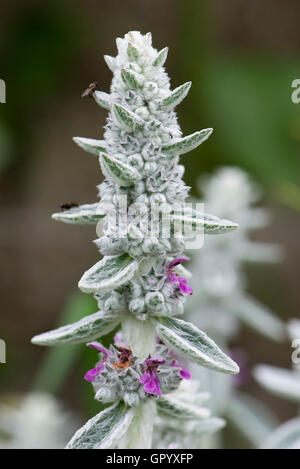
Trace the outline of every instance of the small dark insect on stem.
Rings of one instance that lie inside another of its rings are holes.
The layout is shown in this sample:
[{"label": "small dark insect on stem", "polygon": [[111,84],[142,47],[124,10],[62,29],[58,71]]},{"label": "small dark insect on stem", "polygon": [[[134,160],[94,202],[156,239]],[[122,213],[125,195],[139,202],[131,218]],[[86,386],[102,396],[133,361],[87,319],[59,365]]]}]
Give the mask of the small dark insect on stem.
[{"label": "small dark insect on stem", "polygon": [[98,84],[99,83],[95,81],[95,82],[90,83],[90,84],[87,89],[83,92],[81,96],[82,98],[87,97],[91,97],[94,92],[97,88]]},{"label": "small dark insect on stem", "polygon": [[78,207],[78,204],[74,202],[65,202],[60,205],[60,208],[63,210],[68,210],[74,207]]}]

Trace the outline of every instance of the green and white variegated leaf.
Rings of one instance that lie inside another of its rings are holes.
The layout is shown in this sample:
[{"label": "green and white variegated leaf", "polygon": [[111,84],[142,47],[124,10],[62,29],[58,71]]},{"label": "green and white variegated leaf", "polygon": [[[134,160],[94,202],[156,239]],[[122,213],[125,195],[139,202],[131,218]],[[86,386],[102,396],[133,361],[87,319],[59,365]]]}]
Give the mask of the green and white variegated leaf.
[{"label": "green and white variegated leaf", "polygon": [[124,130],[130,131],[134,131],[137,127],[137,129],[140,128],[144,125],[144,123],[143,119],[139,117],[139,116],[123,106],[119,104],[114,104],[112,110],[113,108],[113,114],[116,120]]},{"label": "green and white variegated leaf", "polygon": [[100,312],[89,315],[76,322],[38,335],[32,338],[31,343],[38,345],[50,346],[63,345],[73,345],[90,342],[112,331],[120,321],[119,315],[114,315],[111,313],[98,311]]},{"label": "green and white variegated leaf", "polygon": [[188,82],[178,87],[171,92],[170,95],[160,101],[159,105],[161,109],[166,111],[172,109],[178,105],[187,95],[190,89],[192,82]]},{"label": "green and white variegated leaf", "polygon": [[190,403],[182,401],[177,399],[171,393],[160,397],[157,401],[157,407],[159,412],[169,415],[176,418],[185,420],[190,419],[202,419],[210,417],[210,411],[208,408],[196,406]]},{"label": "green and white variegated leaf", "polygon": [[121,71],[121,77],[123,81],[130,89],[134,89],[138,88],[143,85],[144,79],[143,75],[137,73],[131,70],[123,69]]},{"label": "green and white variegated leaf", "polygon": [[86,293],[90,293],[114,289],[129,282],[137,271],[139,266],[138,262],[126,254],[118,256],[107,256],[105,257],[84,273],[78,285],[81,290]]},{"label": "green and white variegated leaf", "polygon": [[118,449],[150,449],[152,445],[152,439],[154,420],[156,413],[156,401],[149,401],[143,403],[138,406],[133,408],[134,416],[130,425],[123,438],[118,445]]},{"label": "green and white variegated leaf", "polygon": [[101,152],[100,159],[100,163],[103,174],[109,179],[121,186],[128,186],[135,183],[141,179],[141,175],[137,169],[111,156]]},{"label": "green and white variegated leaf", "polygon": [[155,67],[162,67],[164,64],[167,58],[168,54],[168,47],[166,47],[162,49],[158,54],[152,65]]},{"label": "green and white variegated leaf", "polygon": [[286,335],[285,326],[267,307],[259,302],[255,299],[249,296],[244,295],[242,296],[235,296],[234,301],[230,301],[228,308],[238,319],[248,326],[269,338],[278,341],[283,341]]},{"label": "green and white variegated leaf", "polygon": [[185,214],[179,215],[173,214],[175,215],[171,215],[171,220],[174,225],[174,230],[180,229],[182,233],[188,236],[192,231],[195,231],[207,234],[222,234],[233,230],[238,228],[239,224],[226,220],[222,220],[216,217],[208,215],[204,215],[201,219],[198,214],[196,218]]},{"label": "green and white variegated leaf", "polygon": [[184,356],[190,360],[208,368],[218,371],[231,374],[235,374],[239,372],[239,369],[236,363],[232,360],[217,346],[213,340],[208,337],[205,333],[192,324],[176,318],[161,317],[156,319],[156,327],[157,333],[162,340],[166,342],[180,355]]},{"label": "green and white variegated leaf", "polygon": [[293,402],[300,403],[300,372],[296,370],[290,370],[272,366],[264,365],[257,365],[254,370],[254,376],[258,383],[270,392],[276,395],[284,398]]},{"label": "green and white variegated leaf", "polygon": [[207,129],[205,129],[196,132],[188,136],[182,138],[173,143],[166,145],[162,146],[162,153],[168,156],[176,156],[187,153],[198,147],[202,143],[207,140],[213,131],[212,127]]},{"label": "green and white variegated leaf", "polygon": [[93,96],[97,104],[101,106],[101,107],[105,109],[110,110],[111,104],[111,99],[110,94],[96,90],[95,92],[94,90]]},{"label": "green and white variegated leaf", "polygon": [[268,408],[259,401],[251,396],[237,393],[229,400],[226,416],[227,420],[256,448],[277,426],[277,421]]},{"label": "green and white variegated leaf", "polygon": [[88,138],[80,137],[73,137],[73,141],[84,150],[88,152],[97,156],[99,156],[100,152],[105,152],[106,150],[106,144],[105,140],[100,140]]},{"label": "green and white variegated leaf", "polygon": [[289,337],[290,335],[291,340],[299,339],[300,341],[300,320],[298,319],[293,319],[289,321],[288,322],[288,326],[287,324],[288,331]]},{"label": "green and white variegated leaf", "polygon": [[296,417],[286,422],[280,426],[273,432],[269,435],[260,447],[260,449],[300,449],[300,417]]},{"label": "green and white variegated leaf", "polygon": [[134,61],[138,60],[141,54],[140,50],[131,43],[129,41],[127,48],[127,53],[129,60]]},{"label": "green and white variegated leaf", "polygon": [[115,448],[128,429],[134,416],[133,409],[126,406],[124,402],[120,402],[104,410],[92,418],[82,427],[78,430],[67,445],[66,449],[106,449]]},{"label": "green and white variegated leaf", "polygon": [[73,207],[68,210],[66,210],[52,214],[52,218],[57,221],[72,224],[86,225],[90,225],[97,224],[106,214],[98,202],[94,204],[87,204],[81,205],[77,207]]}]

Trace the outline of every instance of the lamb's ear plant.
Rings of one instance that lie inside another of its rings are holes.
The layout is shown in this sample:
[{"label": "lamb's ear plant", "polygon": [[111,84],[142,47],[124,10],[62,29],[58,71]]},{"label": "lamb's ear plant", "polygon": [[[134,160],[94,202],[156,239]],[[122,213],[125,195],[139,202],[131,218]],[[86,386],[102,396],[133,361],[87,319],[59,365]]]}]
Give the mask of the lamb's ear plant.
[{"label": "lamb's ear plant", "polygon": [[[238,373],[238,367],[207,335],[192,324],[178,318],[182,314],[185,295],[193,293],[183,273],[182,263],[188,259],[182,255],[187,234],[177,232],[178,223],[190,227],[200,227],[205,233],[220,234],[235,229],[238,224],[192,210],[188,212],[182,210],[188,191],[182,179],[184,168],[179,162],[179,158],[197,147],[211,135],[213,129],[207,128],[182,138],[174,108],[186,97],[191,85],[190,81],[172,90],[164,67],[168,49],[164,48],[159,52],[152,46],[150,33],[143,35],[135,31],[117,39],[118,57],[105,56],[105,60],[113,75],[110,93],[95,91],[93,95],[97,104],[108,110],[109,114],[103,141],[75,136],[74,141],[83,149],[99,158],[101,169],[106,179],[99,187],[100,202],[80,206],[52,215],[55,220],[77,224],[96,224],[99,237],[95,242],[103,258],[86,271],[79,282],[79,288],[85,293],[93,293],[99,305],[99,312],[83,317],[80,321],[34,337],[32,343],[49,346],[88,343],[100,352],[100,360],[95,368],[86,375],[86,379],[94,384],[96,399],[112,405],[93,418],[75,434],[68,448],[150,448],[154,418],[157,409],[181,418],[202,418],[195,406],[186,406],[182,403],[169,402],[168,393],[175,390],[187,375],[177,363],[175,354],[216,371],[233,374]],[[123,337],[107,350],[95,340],[114,330],[119,325]],[[166,225],[169,229],[167,237],[165,231]]]}]

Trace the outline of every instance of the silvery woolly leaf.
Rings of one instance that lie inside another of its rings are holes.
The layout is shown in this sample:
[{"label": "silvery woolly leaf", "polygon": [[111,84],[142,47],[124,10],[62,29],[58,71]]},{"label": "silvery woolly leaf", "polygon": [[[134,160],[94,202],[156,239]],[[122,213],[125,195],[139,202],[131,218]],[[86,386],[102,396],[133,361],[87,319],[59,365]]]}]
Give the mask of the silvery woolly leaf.
[{"label": "silvery woolly leaf", "polygon": [[127,51],[128,59],[131,61],[135,61],[139,59],[140,55],[141,55],[139,50],[130,42],[129,42],[127,47]]},{"label": "silvery woolly leaf", "polygon": [[[105,109],[110,110],[111,104],[111,99],[110,94],[96,90],[95,92],[94,90],[93,96],[97,104],[101,106],[101,107]],[[105,151],[104,149],[103,151]]]},{"label": "silvery woolly leaf", "polygon": [[107,65],[112,72],[114,72],[115,71],[117,67],[116,62],[116,58],[108,55],[104,55],[104,59]]},{"label": "silvery woolly leaf", "polygon": [[152,65],[155,67],[162,67],[164,64],[167,58],[168,52],[168,47],[166,47],[162,49],[158,54]]},{"label": "silvery woolly leaf", "polygon": [[73,141],[84,150],[88,152],[97,156],[99,156],[100,151],[101,152],[105,152],[106,150],[106,144],[105,140],[100,140],[88,138],[80,137],[73,137]]},{"label": "silvery woolly leaf", "polygon": [[109,179],[116,183],[122,187],[131,185],[141,179],[141,175],[137,169],[111,156],[101,152],[100,159],[100,163],[103,174]]},{"label": "silvery woolly leaf", "polygon": [[121,77],[123,81],[130,89],[134,89],[138,88],[143,85],[144,78],[142,75],[135,72],[131,70],[128,70],[123,68],[122,70],[121,68]]},{"label": "silvery woolly leaf", "polygon": [[106,214],[98,202],[94,204],[85,204],[77,207],[73,207],[67,210],[66,210],[52,214],[52,217],[54,220],[70,224],[89,225],[96,225]]},{"label": "silvery woolly leaf", "polygon": [[284,324],[264,305],[259,302],[255,299],[249,296],[244,295],[242,296],[235,296],[234,301],[230,301],[228,308],[237,318],[248,326],[275,341],[284,341],[286,334]]},{"label": "silvery woolly leaf", "polygon": [[167,111],[172,109],[178,105],[187,95],[189,91],[191,86],[191,82],[188,82],[178,87],[171,92],[170,95],[163,99],[159,102],[159,106],[162,110]]},{"label": "silvery woolly leaf", "polygon": [[269,409],[261,402],[251,396],[239,393],[235,393],[233,397],[229,401],[226,416],[227,420],[243,435],[256,447],[273,431],[277,424],[275,417],[271,413]]},{"label": "silvery woolly leaf", "polygon": [[133,409],[128,409],[124,402],[120,402],[108,408],[107,408],[92,418],[82,427],[78,430],[67,445],[66,449],[104,449],[115,448],[118,443],[126,432],[130,425],[134,415]]},{"label": "silvery woolly leaf", "polygon": [[137,271],[139,266],[138,262],[126,254],[118,256],[107,256],[105,257],[84,273],[78,285],[81,290],[86,293],[90,293],[114,289],[129,282]]},{"label": "silvery woolly leaf", "polygon": [[239,372],[239,369],[236,363],[227,356],[207,335],[192,324],[176,318],[161,317],[156,319],[156,329],[157,333],[162,340],[166,342],[180,355],[184,356],[194,362],[211,369],[222,372],[231,374],[235,374]]},{"label": "silvery woolly leaf", "polygon": [[272,393],[276,395],[284,398],[293,402],[300,403],[300,372],[295,370],[290,370],[272,366],[264,365],[257,365],[254,370],[254,376],[257,382],[267,390]]},{"label": "silvery woolly leaf", "polygon": [[296,417],[284,423],[280,426],[273,432],[269,435],[260,447],[260,449],[300,449],[300,417]]},{"label": "silvery woolly leaf", "polygon": [[63,345],[73,345],[90,342],[112,331],[120,321],[119,315],[114,315],[110,313],[99,311],[99,312],[89,315],[76,322],[45,333],[40,334],[32,338],[31,343],[38,345],[50,346]]},{"label": "silvery woolly leaf", "polygon": [[144,123],[143,119],[139,117],[139,116],[123,106],[115,103],[113,106],[113,114],[116,120],[124,130],[126,130],[130,132],[134,131],[136,128],[140,128],[142,127]]},{"label": "silvery woolly leaf", "polygon": [[128,314],[128,315],[122,318],[122,332],[124,336],[125,343],[128,344],[134,355],[138,356],[140,360],[146,359],[149,354],[153,353],[155,346],[155,326],[152,321],[146,320],[142,321],[138,319],[132,314]]},{"label": "silvery woolly leaf", "polygon": [[171,221],[173,222],[175,231],[179,229],[185,234],[187,235],[193,230],[207,234],[222,234],[233,230],[238,228],[238,224],[225,219],[223,220],[208,215],[204,215],[201,219],[198,214],[197,217],[187,216],[185,214],[179,215],[173,214],[175,215],[171,215]]},{"label": "silvery woolly leaf", "polygon": [[198,147],[202,143],[207,140],[213,131],[212,127],[196,132],[188,136],[182,138],[173,143],[166,145],[162,146],[161,152],[168,156],[176,156],[187,153]]},{"label": "silvery woolly leaf", "polygon": [[202,419],[210,417],[210,410],[207,408],[196,406],[190,403],[185,402],[177,399],[172,396],[172,393],[164,395],[157,400],[157,407],[159,412],[169,415],[176,418],[185,420],[188,419]]}]

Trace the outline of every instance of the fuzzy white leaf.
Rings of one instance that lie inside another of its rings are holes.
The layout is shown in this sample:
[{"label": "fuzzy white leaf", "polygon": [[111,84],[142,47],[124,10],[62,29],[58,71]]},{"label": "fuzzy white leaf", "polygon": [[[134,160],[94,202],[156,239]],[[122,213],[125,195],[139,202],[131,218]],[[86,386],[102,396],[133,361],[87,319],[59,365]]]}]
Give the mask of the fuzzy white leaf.
[{"label": "fuzzy white leaf", "polygon": [[100,140],[88,138],[80,137],[73,137],[73,141],[83,149],[88,152],[97,156],[99,156],[100,151],[101,152],[105,152],[106,150],[106,143],[104,140]]},{"label": "fuzzy white leaf", "polygon": [[136,128],[140,128],[143,126],[144,122],[139,116],[123,106],[118,104],[114,104],[113,107],[113,114],[116,120],[124,130],[126,130],[130,132],[134,131]]},{"label": "fuzzy white leaf", "polygon": [[202,143],[207,140],[213,131],[212,127],[207,129],[205,129],[196,132],[188,136],[182,138],[173,143],[166,145],[162,146],[162,153],[168,156],[176,156],[187,153],[198,147]]},{"label": "fuzzy white leaf", "polygon": [[177,106],[187,95],[190,89],[192,82],[188,82],[178,87],[171,92],[170,95],[163,99],[159,102],[159,107],[163,110],[165,111],[170,110]]},{"label": "fuzzy white leaf", "polygon": [[286,422],[280,426],[272,433],[268,437],[263,443],[260,447],[260,449],[300,449],[300,417],[297,417]]},{"label": "fuzzy white leaf", "polygon": [[259,365],[255,367],[254,374],[255,379],[266,389],[274,394],[289,400],[293,402],[300,403],[300,372],[267,365]]},{"label": "fuzzy white leaf", "polygon": [[73,345],[90,342],[112,331],[120,321],[120,317],[106,312],[99,312],[89,315],[74,323],[38,335],[32,338],[31,343],[38,345],[52,346],[61,345]]},{"label": "fuzzy white leaf", "polygon": [[235,374],[239,372],[239,369],[236,363],[232,360],[216,345],[214,341],[192,324],[176,318],[161,317],[156,320],[156,329],[159,336],[162,340],[166,342],[180,355],[184,356],[190,360],[208,368],[226,373]]},{"label": "fuzzy white leaf", "polygon": [[84,273],[78,285],[81,290],[86,293],[98,292],[105,290],[111,290],[128,283],[137,271],[139,266],[138,262],[126,254],[118,256],[107,256],[97,263],[91,268]]},{"label": "fuzzy white leaf", "polygon": [[[95,92],[94,90],[93,96],[97,104],[101,106],[101,107],[105,109],[110,110],[111,104],[111,99],[110,94],[96,90]],[[103,151],[105,151],[104,149]]]},{"label": "fuzzy white leaf", "polygon": [[185,420],[188,419],[202,419],[210,417],[210,410],[207,408],[196,406],[190,403],[181,401],[177,399],[171,393],[163,396],[158,399],[157,402],[158,411],[159,411],[170,416]]},{"label": "fuzzy white leaf", "polygon": [[111,156],[101,152],[100,159],[100,163],[103,174],[109,179],[113,181],[121,186],[128,186],[136,182],[141,179],[141,175],[137,169]]},{"label": "fuzzy white leaf", "polygon": [[99,202],[94,204],[85,204],[77,207],[73,207],[68,210],[66,210],[52,214],[52,217],[54,220],[70,224],[88,225],[89,224],[97,224],[106,214],[102,208],[101,208]]},{"label": "fuzzy white leaf", "polygon": [[256,447],[264,440],[271,431],[273,431],[277,424],[275,417],[270,412],[268,408],[259,401],[251,396],[239,394],[235,394],[229,402],[226,415],[229,422],[242,434]]},{"label": "fuzzy white leaf", "polygon": [[222,220],[218,218],[208,215],[204,215],[200,219],[199,215],[196,217],[186,216],[185,214],[181,215],[176,215],[171,215],[171,220],[174,224],[176,229],[181,229],[183,233],[188,234],[192,230],[197,230],[197,232],[201,232],[207,234],[222,234],[234,230],[240,226],[236,223],[232,222],[228,220]]},{"label": "fuzzy white leaf", "polygon": [[288,322],[288,327],[287,325],[289,335],[291,339],[292,340],[296,339],[300,339],[300,320],[298,319],[293,319],[289,321]]},{"label": "fuzzy white leaf", "polygon": [[152,65],[155,67],[162,67],[164,64],[167,58],[168,54],[168,47],[166,47],[162,49],[158,54]]},{"label": "fuzzy white leaf", "polygon": [[241,321],[251,328],[272,339],[278,341],[284,341],[286,334],[284,324],[264,305],[260,303],[255,299],[248,296],[244,295],[242,296],[235,296],[234,301],[231,301],[228,307],[233,314]]},{"label": "fuzzy white leaf", "polygon": [[133,409],[128,409],[124,403],[120,402],[102,411],[91,419],[81,428],[77,431],[66,447],[68,449],[104,449],[115,448],[118,443],[128,429],[134,416]]}]

